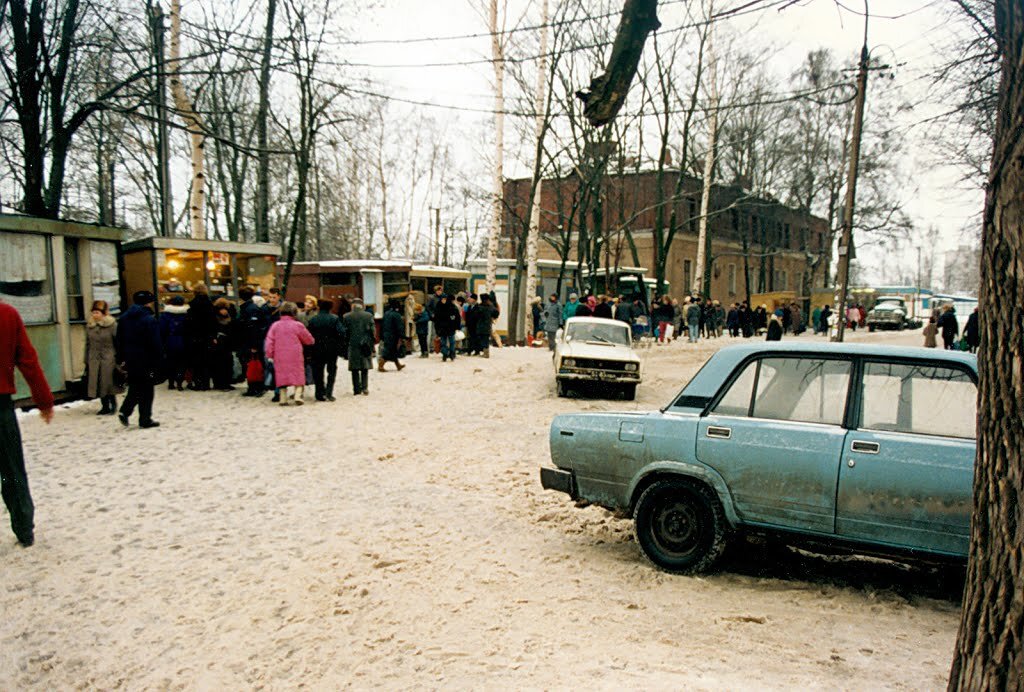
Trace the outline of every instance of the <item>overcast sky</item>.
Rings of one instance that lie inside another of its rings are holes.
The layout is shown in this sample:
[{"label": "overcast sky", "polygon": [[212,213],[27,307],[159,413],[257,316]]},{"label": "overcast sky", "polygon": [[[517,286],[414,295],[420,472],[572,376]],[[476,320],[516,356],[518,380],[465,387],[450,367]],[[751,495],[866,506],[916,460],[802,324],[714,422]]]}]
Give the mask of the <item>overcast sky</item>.
[{"label": "overcast sky", "polygon": [[[906,135],[906,157],[903,163],[909,183],[903,193],[908,213],[921,228],[933,224],[941,228],[943,249],[954,249],[963,239],[963,229],[976,219],[984,201],[980,191],[964,192],[957,182],[959,171],[936,165],[936,152],[925,145],[925,127],[919,124],[939,112],[941,104],[925,104],[904,115],[901,124]],[[896,66],[894,83],[914,102],[926,98],[929,86],[925,75],[941,58],[934,48],[948,38],[948,28],[942,25],[949,0],[872,0],[868,42],[873,57]],[[839,7],[834,0],[803,0],[781,11],[770,10],[730,21],[731,27],[750,36],[751,41],[777,47],[772,66],[781,75],[788,74],[812,48],[831,47],[840,57],[857,53],[863,40],[863,18]],[[452,108],[427,108],[428,113],[459,122],[461,127],[481,127],[466,140],[476,142],[490,135],[483,124],[488,116],[471,112],[475,108],[491,108],[491,65],[481,64],[452,67],[365,67],[386,93],[399,98],[432,103]],[[440,37],[486,32],[485,16],[476,7],[482,0],[382,0],[381,6],[365,11],[365,25],[358,29],[359,40]],[[375,65],[418,65],[488,58],[490,49],[488,37],[405,44],[366,45],[352,50],[352,60]],[[869,276],[886,254],[858,247]],[[678,8],[666,6],[659,12],[665,27],[673,26]],[[916,253],[908,247],[902,259],[906,266],[916,265]],[[861,12],[863,0],[843,0],[846,6]],[[539,15],[535,8],[526,23],[535,24]],[[522,0],[516,5],[519,12],[529,2]],[[869,85],[869,104],[866,118],[871,118]],[[618,19],[607,20],[612,27]]]}]

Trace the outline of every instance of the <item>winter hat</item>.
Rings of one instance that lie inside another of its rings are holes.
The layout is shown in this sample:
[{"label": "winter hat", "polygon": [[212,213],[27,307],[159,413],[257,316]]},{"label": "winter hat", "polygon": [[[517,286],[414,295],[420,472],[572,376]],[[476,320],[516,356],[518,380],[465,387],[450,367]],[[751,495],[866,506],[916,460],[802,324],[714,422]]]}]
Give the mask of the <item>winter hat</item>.
[{"label": "winter hat", "polygon": [[133,302],[135,305],[144,306],[155,302],[155,297],[153,293],[145,290],[134,292],[133,297]]},{"label": "winter hat", "polygon": [[587,298],[587,305],[591,308],[595,307],[597,303],[597,302],[596,298],[592,295]]},{"label": "winter hat", "polygon": [[577,300],[578,298],[578,294],[574,292],[569,295],[569,299],[572,300]]}]

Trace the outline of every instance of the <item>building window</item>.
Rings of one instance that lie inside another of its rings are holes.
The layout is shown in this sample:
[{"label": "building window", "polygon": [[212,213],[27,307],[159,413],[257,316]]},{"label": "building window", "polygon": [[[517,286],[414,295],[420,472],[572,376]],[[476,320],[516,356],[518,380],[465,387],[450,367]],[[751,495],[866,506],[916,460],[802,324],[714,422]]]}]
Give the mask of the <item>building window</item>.
[{"label": "building window", "polygon": [[783,225],[783,246],[786,250],[791,248],[791,228],[789,223]]},{"label": "building window", "polygon": [[679,291],[682,294],[689,294],[692,284],[691,280],[692,276],[692,264],[691,260],[687,259],[683,261],[683,285]]},{"label": "building window", "polygon": [[0,232],[0,299],[14,307],[19,313],[26,324],[53,323],[53,299],[50,275],[50,252],[48,238],[42,235]]},{"label": "building window", "polygon": [[699,217],[698,206],[696,200],[692,198],[688,198],[689,229],[691,233],[698,233],[698,228]]},{"label": "building window", "polygon": [[79,322],[84,321],[84,304],[79,257],[79,238],[64,237],[65,276],[68,316],[69,322]]},{"label": "building window", "polygon": [[735,295],[737,291],[736,282],[736,265],[731,263],[727,265],[727,285],[730,296]]}]

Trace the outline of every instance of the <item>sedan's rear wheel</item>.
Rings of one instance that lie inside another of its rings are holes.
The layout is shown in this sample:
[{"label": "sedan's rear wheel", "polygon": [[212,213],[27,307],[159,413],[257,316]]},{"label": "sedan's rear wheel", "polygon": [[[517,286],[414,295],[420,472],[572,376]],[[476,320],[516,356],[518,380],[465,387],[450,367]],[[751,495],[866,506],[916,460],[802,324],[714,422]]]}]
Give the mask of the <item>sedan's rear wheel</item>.
[{"label": "sedan's rear wheel", "polygon": [[695,574],[710,570],[726,550],[728,539],[728,527],[721,504],[712,491],[702,484],[676,480],[656,481],[643,492],[635,507],[634,518],[636,539],[645,556],[658,567],[666,571],[679,574]]},{"label": "sedan's rear wheel", "polygon": [[563,380],[557,380],[556,383],[557,393],[558,397],[564,397],[568,396],[569,389]]}]

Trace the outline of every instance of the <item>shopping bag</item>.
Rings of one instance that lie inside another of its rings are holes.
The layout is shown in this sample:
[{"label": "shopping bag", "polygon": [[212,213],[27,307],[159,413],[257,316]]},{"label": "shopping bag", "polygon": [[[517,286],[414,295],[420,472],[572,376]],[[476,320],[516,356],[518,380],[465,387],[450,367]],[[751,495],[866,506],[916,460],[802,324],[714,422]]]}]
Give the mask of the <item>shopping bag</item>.
[{"label": "shopping bag", "polygon": [[260,359],[254,358],[249,360],[246,369],[246,381],[248,382],[255,383],[262,382],[264,377],[264,369]]},{"label": "shopping bag", "polygon": [[267,388],[274,388],[274,373],[273,362],[270,360],[268,360],[264,369],[264,386]]},{"label": "shopping bag", "polygon": [[665,329],[665,334],[664,336],[667,341],[672,338],[674,331],[674,325],[668,324]]}]

